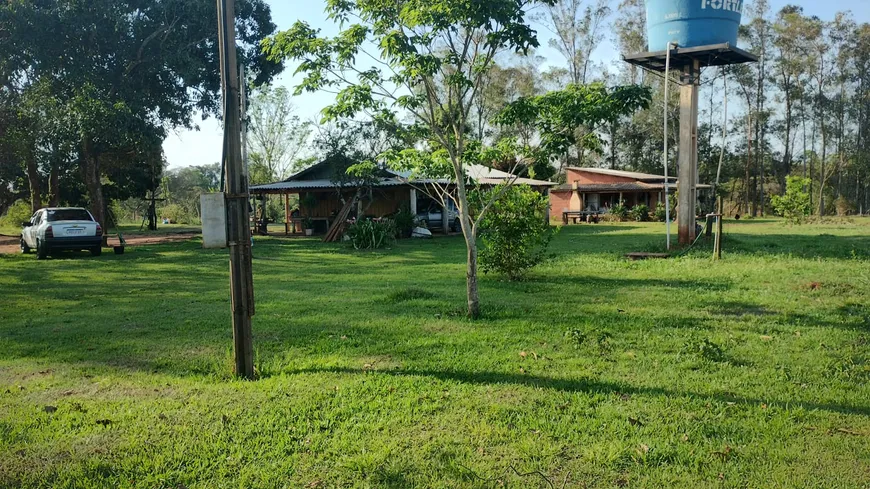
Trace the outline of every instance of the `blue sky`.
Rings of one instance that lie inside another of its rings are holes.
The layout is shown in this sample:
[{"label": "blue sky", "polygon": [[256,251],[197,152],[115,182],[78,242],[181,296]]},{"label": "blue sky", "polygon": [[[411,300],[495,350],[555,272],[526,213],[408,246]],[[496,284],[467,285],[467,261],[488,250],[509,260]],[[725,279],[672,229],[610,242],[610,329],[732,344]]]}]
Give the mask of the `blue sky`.
[{"label": "blue sky", "polygon": [[[219,162],[221,154],[222,136],[220,124],[214,119],[199,122],[199,130],[179,130],[170,135],[164,143],[164,149],[170,168],[193,165],[201,165]],[[323,11],[324,2],[317,0],[302,1],[294,0],[266,0],[271,6],[274,20],[279,29],[288,29],[297,19],[304,20],[313,26],[323,28],[325,32],[335,32],[336,28],[326,17]],[[870,0],[771,0],[771,5],[774,12],[789,3],[801,5],[806,13],[830,20],[837,11],[851,10],[857,22],[870,22]],[[327,94],[305,94],[294,99],[298,115],[304,119],[319,119],[319,111],[331,102],[331,96]],[[619,56],[609,37],[594,53],[595,61],[615,66],[621,62]],[[541,26],[538,30],[542,47],[537,54],[546,57],[547,63],[558,64],[562,63],[562,59],[558,53],[548,47],[549,32]],[[296,66],[288,65],[284,73],[276,80],[276,84],[287,86],[292,91],[299,79],[292,76]],[[618,1],[614,0],[614,8]]]}]

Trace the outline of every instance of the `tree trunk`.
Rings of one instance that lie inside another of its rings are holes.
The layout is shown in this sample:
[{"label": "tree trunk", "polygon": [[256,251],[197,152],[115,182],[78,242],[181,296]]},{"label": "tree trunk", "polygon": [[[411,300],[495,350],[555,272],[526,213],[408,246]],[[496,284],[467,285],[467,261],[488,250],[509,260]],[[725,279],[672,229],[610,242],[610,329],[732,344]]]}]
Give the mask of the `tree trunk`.
[{"label": "tree trunk", "polygon": [[28,183],[29,183],[31,206],[31,211],[34,212],[43,207],[41,195],[41,181],[35,156],[35,151],[31,150],[28,151],[26,164]]},{"label": "tree trunk", "polygon": [[59,171],[58,162],[54,161],[51,165],[49,179],[49,206],[56,207],[60,205]]},{"label": "tree trunk", "polygon": [[[466,275],[467,303],[468,307],[467,314],[469,318],[476,319],[480,316],[480,312],[478,286],[478,277],[476,231],[469,212],[467,195],[464,180],[458,177],[456,188],[458,200],[457,205],[460,216],[460,221],[467,248],[467,266]],[[445,199],[450,197],[445,196]]]},{"label": "tree trunk", "polygon": [[822,146],[821,150],[820,173],[819,205],[819,215],[820,217],[825,215],[825,209],[824,192],[827,179],[826,172],[827,142],[827,132],[824,120],[822,119],[821,124]]},{"label": "tree trunk", "polygon": [[105,208],[101,180],[101,173],[99,165],[99,157],[92,150],[92,145],[88,142],[84,142],[83,147],[82,156],[83,160],[85,179],[87,189],[90,203],[89,207],[92,214],[99,224],[106,230]]},{"label": "tree trunk", "polygon": [[467,240],[467,289],[468,317],[475,319],[480,316],[480,312],[478,286],[477,248],[475,237],[473,236]]},{"label": "tree trunk", "polygon": [[751,211],[750,207],[752,202],[750,193],[751,183],[750,170],[752,158],[752,122],[751,115],[749,112],[747,115],[748,132],[747,147],[747,158],[745,166],[745,180],[744,184],[745,202],[746,207],[745,210],[747,216],[749,216]]}]

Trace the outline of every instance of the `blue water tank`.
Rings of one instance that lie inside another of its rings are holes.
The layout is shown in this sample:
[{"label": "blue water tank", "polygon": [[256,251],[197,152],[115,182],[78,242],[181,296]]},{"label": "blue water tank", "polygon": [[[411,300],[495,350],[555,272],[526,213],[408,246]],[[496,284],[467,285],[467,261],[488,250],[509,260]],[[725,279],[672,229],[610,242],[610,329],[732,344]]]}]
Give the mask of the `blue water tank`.
[{"label": "blue water tank", "polygon": [[677,44],[681,49],[708,45],[728,43],[736,47],[744,0],[646,0],[647,16],[648,50],[653,52],[666,50],[669,42]]}]

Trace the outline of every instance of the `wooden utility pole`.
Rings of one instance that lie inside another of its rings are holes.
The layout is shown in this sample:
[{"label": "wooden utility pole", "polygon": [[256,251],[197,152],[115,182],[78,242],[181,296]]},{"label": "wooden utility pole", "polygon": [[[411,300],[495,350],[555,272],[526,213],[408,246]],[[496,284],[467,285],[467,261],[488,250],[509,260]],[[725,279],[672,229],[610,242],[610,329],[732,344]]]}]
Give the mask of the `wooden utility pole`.
[{"label": "wooden utility pole", "polygon": [[240,93],[237,65],[234,6],[234,0],[217,0],[220,62],[224,106],[224,141],[223,156],[225,167],[227,223],[227,232],[230,255],[230,273],[235,365],[234,374],[251,380],[254,376],[251,318],[254,314],[254,304],[251,253],[251,236],[249,226],[249,200],[248,183],[241,153]]}]

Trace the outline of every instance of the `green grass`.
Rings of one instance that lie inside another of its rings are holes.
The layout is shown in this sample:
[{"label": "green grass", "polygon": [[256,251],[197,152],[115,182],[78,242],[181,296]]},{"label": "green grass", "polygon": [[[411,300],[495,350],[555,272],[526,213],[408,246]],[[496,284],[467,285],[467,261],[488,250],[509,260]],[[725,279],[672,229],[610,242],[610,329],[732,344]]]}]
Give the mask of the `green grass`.
[{"label": "green grass", "polygon": [[487,275],[480,280],[484,319],[464,319],[464,248],[460,238],[400,242],[392,250],[363,253],[309,239],[257,239],[253,250],[257,307],[254,325],[258,382],[232,380],[226,251],[201,250],[198,242],[133,248],[123,255],[63,257],[37,263],[33,256],[0,256],[0,487],[411,487],[854,488],[870,486],[870,221],[793,227],[761,220],[727,223],[724,260],[712,263],[706,242],[676,260],[629,262],[620,253],[661,249],[662,224],[584,225],[565,228],[553,243],[554,257],[522,283],[508,283]]},{"label": "green grass", "polygon": [[113,228],[108,231],[110,233],[116,233],[120,230],[123,235],[159,235],[164,234],[202,232],[201,225],[181,224],[164,224],[158,223],[157,231],[149,231],[146,227],[142,227],[141,223],[127,223],[118,225],[118,228]]}]

